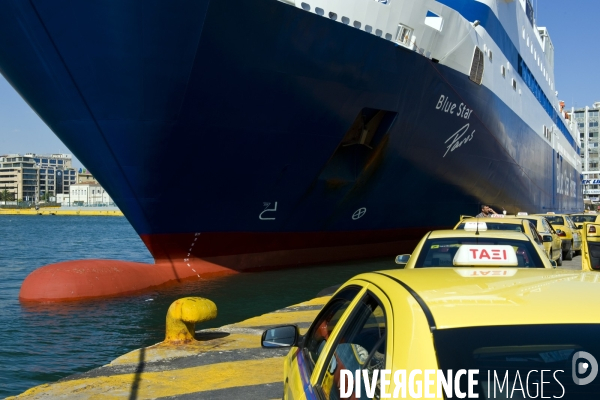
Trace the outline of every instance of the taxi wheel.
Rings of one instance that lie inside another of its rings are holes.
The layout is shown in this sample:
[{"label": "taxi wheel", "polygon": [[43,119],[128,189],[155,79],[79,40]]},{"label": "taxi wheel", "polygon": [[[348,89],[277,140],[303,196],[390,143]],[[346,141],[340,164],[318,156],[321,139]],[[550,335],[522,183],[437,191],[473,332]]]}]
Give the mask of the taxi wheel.
[{"label": "taxi wheel", "polygon": [[563,253],[563,259],[568,261],[573,259],[573,250],[571,245],[567,251]]},{"label": "taxi wheel", "polygon": [[556,260],[557,264],[557,266],[562,266],[563,257],[562,256],[562,252],[561,250],[559,258]]}]

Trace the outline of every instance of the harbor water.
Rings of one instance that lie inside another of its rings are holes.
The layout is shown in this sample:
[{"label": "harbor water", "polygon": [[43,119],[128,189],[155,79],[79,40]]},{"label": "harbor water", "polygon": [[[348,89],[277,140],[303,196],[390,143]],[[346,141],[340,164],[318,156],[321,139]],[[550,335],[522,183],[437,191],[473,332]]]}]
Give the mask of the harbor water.
[{"label": "harbor water", "polygon": [[152,263],[152,257],[126,219],[121,217],[0,216],[0,357],[0,398],[18,394],[33,386],[58,380],[63,377],[107,364],[115,358],[131,350],[159,342],[164,338],[165,313],[172,301],[184,296],[201,296],[212,300],[218,305],[218,317],[198,328],[216,327],[238,321],[312,298],[322,289],[340,283],[357,273],[396,267],[392,258],[371,261],[312,266],[292,269],[232,275],[215,279],[190,282],[136,295],[83,302],[32,304],[22,304],[17,299],[22,280],[37,267],[60,261],[91,258],[117,259]]}]

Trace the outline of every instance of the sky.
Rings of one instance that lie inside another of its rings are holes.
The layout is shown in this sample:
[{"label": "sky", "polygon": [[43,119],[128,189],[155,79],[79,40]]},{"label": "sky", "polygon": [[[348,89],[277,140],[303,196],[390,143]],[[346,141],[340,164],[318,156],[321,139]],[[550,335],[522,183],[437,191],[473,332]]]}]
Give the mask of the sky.
[{"label": "sky", "polygon": [[[555,80],[560,99],[565,101],[567,108],[590,106],[596,101],[600,101],[600,80],[595,73],[600,63],[600,54],[597,36],[598,16],[600,12],[600,1],[596,0],[532,0],[536,13],[537,26],[547,26],[555,48]],[[0,154],[19,153],[71,153],[68,149],[38,117],[6,81],[0,74]],[[82,167],[81,163],[74,157],[74,167]]]}]

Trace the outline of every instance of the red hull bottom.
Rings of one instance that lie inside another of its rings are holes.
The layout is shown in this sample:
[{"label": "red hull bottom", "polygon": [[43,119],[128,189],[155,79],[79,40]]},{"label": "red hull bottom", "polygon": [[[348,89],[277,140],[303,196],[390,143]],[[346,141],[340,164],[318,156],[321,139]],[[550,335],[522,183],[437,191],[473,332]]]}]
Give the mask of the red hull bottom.
[{"label": "red hull bottom", "polygon": [[[319,240],[320,233],[312,234],[310,238],[299,238],[290,249],[269,251],[240,253],[233,255],[217,255],[205,250],[211,242],[211,235],[168,235],[168,241],[166,237],[146,236],[142,238],[155,257],[156,265],[114,260],[84,260],[68,261],[44,266],[31,273],[22,284],[19,297],[21,301],[32,301],[37,302],[78,300],[114,296],[134,293],[149,289],[190,280],[206,279],[238,272],[282,268],[311,264],[319,264],[380,257],[412,252],[418,241],[426,230],[421,229],[403,233],[406,239],[374,243],[306,248],[301,246],[309,240]],[[262,234],[253,234],[251,242],[231,240],[227,243],[243,243],[246,248],[256,243],[257,239],[268,239]],[[381,234],[375,234],[368,239],[382,239]],[[182,240],[192,245],[181,247]],[[334,244],[327,240],[322,240],[321,244]],[[282,243],[270,242],[276,247]],[[278,234],[279,242],[284,235]],[[209,246],[213,253],[217,249]],[[213,239],[220,239],[218,233]],[[196,256],[202,252],[204,257]]]}]

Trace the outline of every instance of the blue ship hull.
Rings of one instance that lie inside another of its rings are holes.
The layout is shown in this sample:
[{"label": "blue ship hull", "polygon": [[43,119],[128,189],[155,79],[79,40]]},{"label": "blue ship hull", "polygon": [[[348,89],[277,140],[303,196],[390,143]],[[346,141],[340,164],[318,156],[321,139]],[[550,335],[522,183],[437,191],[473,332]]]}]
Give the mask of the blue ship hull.
[{"label": "blue ship hull", "polygon": [[[3,0],[0,9],[0,72],[107,190],[158,261],[183,262],[208,261],[234,270],[326,260],[330,261],[411,251],[416,241],[430,228],[453,226],[460,214],[477,214],[481,203],[515,212],[580,211],[582,202],[579,174],[488,88],[473,83],[467,76],[387,40],[273,0],[235,0],[86,2]],[[360,121],[374,127],[361,139]]]}]

